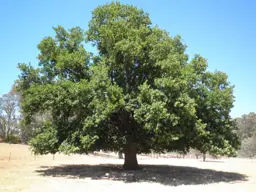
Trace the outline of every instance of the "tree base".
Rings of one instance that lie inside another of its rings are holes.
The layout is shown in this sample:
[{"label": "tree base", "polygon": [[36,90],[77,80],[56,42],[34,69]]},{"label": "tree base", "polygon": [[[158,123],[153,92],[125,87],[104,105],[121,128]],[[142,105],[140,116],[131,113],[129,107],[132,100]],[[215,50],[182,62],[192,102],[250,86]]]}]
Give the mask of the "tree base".
[{"label": "tree base", "polygon": [[123,169],[128,170],[135,170],[139,169],[139,167],[137,159],[137,149],[136,144],[132,143],[131,143],[124,145],[125,160],[124,162]]},{"label": "tree base", "polygon": [[203,162],[207,161],[206,160],[206,154],[204,152],[203,157]]},{"label": "tree base", "polygon": [[140,169],[139,165],[137,164],[138,165],[124,164],[123,167],[123,169],[128,170],[136,170]]}]

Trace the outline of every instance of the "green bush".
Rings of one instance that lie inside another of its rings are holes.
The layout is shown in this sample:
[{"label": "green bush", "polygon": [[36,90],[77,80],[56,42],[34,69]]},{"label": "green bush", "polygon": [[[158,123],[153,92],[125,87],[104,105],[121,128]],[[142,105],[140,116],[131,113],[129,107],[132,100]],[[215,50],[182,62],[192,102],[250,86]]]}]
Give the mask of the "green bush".
[{"label": "green bush", "polygon": [[19,136],[15,135],[9,135],[4,141],[9,143],[16,144],[21,143],[21,140]]}]

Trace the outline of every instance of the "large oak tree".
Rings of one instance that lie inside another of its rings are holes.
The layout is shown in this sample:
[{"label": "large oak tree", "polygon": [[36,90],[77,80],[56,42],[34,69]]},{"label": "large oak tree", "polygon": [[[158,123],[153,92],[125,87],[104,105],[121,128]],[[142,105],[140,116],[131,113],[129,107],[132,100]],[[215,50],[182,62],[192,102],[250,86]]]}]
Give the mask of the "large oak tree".
[{"label": "large oak tree", "polygon": [[[148,153],[152,151],[165,152],[176,150],[186,152],[191,148],[196,148],[204,152],[220,153],[224,155],[234,155],[239,145],[236,135],[232,133],[235,128],[229,115],[230,110],[233,105],[233,87],[228,83],[226,74],[219,72],[212,73],[207,71],[207,60],[197,54],[190,61],[186,52],[186,45],[183,44],[180,36],[171,37],[166,31],[152,25],[149,15],[142,10],[130,5],[124,5],[117,2],[97,7],[92,14],[92,18],[89,23],[89,28],[85,33],[79,26],[66,31],[62,26],[54,28],[57,36],[44,38],[38,46],[40,53],[38,57],[39,61],[39,68],[24,64],[19,64],[21,72],[18,82],[23,99],[22,108],[26,123],[29,124],[34,115],[49,113],[52,120],[42,127],[31,143],[35,150],[39,153],[62,151],[68,153],[85,153],[101,149],[120,151],[124,151],[125,156],[124,169],[134,169],[138,168],[136,153]],[[94,55],[86,51],[84,47],[85,42],[93,44],[98,49],[98,54]],[[49,145],[39,145],[46,140],[52,141]]]}]

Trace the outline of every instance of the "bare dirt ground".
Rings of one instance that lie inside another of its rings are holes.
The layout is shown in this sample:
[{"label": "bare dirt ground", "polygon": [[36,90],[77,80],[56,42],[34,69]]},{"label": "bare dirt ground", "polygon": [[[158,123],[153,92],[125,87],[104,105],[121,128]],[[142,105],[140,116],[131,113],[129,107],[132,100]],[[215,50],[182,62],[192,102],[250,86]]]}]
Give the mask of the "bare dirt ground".
[{"label": "bare dirt ground", "polygon": [[111,191],[150,190],[154,191],[158,190],[165,191],[189,191],[194,190],[198,192],[203,191],[212,192],[210,191],[256,192],[256,160],[238,159],[224,159],[202,162],[202,160],[190,159],[162,158],[154,158],[139,156],[138,159],[141,166],[141,170],[135,171],[125,171],[121,169],[123,161],[116,158],[118,156],[88,155],[77,155],[67,156],[59,154],[55,155],[55,161],[52,155],[40,156],[33,156],[26,145],[12,145],[0,143],[0,192],[41,192],[46,191],[53,192],[84,191]]}]

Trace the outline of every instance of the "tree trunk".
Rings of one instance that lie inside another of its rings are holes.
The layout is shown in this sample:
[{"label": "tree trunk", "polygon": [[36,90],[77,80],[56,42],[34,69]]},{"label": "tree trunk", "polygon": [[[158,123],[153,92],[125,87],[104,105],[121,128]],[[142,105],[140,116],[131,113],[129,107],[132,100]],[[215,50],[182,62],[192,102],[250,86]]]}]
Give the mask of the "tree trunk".
[{"label": "tree trunk", "polygon": [[203,153],[203,160],[205,163],[206,159],[206,153]]},{"label": "tree trunk", "polygon": [[119,159],[123,159],[123,154],[120,150],[118,153],[118,157]]},{"label": "tree trunk", "polygon": [[130,144],[126,144],[124,147],[125,160],[124,163],[123,168],[129,170],[134,170],[139,168],[137,160],[137,148],[135,143],[128,143]]}]

